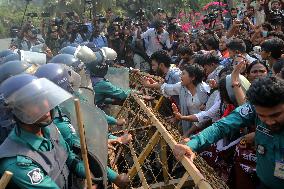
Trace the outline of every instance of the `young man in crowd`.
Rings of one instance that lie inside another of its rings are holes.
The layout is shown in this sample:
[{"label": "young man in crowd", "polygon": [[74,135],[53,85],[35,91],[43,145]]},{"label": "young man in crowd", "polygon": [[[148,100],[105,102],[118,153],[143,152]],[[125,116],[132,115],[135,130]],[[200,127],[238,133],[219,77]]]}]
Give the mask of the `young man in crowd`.
[{"label": "young man in crowd", "polygon": [[256,125],[255,143],[257,151],[257,168],[256,166],[257,175],[261,182],[260,188],[267,189],[269,188],[278,189],[282,188],[284,183],[283,160],[284,136],[284,100],[284,81],[273,77],[260,79],[253,83],[247,93],[248,103],[239,107],[228,116],[218,121],[198,134],[191,137],[189,142],[185,145],[181,144],[176,144],[174,152],[175,156],[180,159],[185,155],[193,160],[195,155],[194,152],[195,152],[217,141],[223,137],[233,133],[239,132],[240,128],[251,125]]}]

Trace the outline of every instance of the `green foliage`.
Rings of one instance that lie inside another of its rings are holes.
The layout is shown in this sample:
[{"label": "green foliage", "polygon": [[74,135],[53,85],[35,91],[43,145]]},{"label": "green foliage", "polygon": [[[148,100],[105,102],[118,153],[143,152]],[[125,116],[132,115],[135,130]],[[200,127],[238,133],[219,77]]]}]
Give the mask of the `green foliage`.
[{"label": "green foliage", "polygon": [[[188,12],[191,9],[197,10],[202,8],[204,5],[213,0],[149,0],[93,0],[93,14],[104,13],[108,8],[112,8],[115,13],[120,16],[134,16],[136,11],[140,8],[146,9],[147,16],[151,16],[151,13],[159,7],[165,9],[169,15],[173,15],[174,16],[181,10]],[[60,12],[61,13],[69,11],[73,11],[77,12],[79,16],[82,16],[84,12],[84,0],[35,0],[30,3],[28,7],[27,12],[35,12],[39,13],[44,12],[50,12],[54,16],[60,16]],[[8,0],[0,0],[0,37],[8,37],[10,26],[20,26],[21,22],[24,12],[25,4],[26,0],[10,0],[7,5]],[[35,26],[39,26],[40,19],[34,17],[33,22]],[[86,9],[85,15],[89,17],[89,9]]]},{"label": "green foliage", "polygon": [[[23,17],[24,11],[24,3],[22,6],[18,6],[21,4],[12,4],[10,5],[6,4],[2,4],[0,7],[0,19],[1,17],[0,24],[0,38],[7,37],[8,37],[9,33],[10,27],[15,26],[20,26]],[[27,12],[37,12],[40,10],[39,8],[34,6],[30,6]],[[36,21],[35,23],[37,23]]]}]

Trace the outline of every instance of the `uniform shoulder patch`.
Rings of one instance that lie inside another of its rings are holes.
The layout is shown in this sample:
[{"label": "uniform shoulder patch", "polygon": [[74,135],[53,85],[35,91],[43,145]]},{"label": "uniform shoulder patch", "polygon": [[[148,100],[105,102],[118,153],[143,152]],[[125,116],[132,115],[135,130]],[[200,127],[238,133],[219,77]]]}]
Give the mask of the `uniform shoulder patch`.
[{"label": "uniform shoulder patch", "polygon": [[252,108],[250,104],[248,104],[240,108],[239,112],[242,117],[246,117],[248,114],[253,113],[253,112]]},{"label": "uniform shoulder patch", "polygon": [[33,185],[37,185],[37,184],[41,183],[42,179],[43,181],[43,177],[42,173],[41,173],[39,168],[36,168],[34,169],[30,171],[29,171],[27,175],[29,176],[30,180]]}]

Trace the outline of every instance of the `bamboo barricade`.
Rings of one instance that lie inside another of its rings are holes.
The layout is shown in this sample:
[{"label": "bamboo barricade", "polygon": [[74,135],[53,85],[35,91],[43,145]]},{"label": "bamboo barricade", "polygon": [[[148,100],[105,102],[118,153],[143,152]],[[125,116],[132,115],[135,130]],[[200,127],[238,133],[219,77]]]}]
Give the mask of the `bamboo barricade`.
[{"label": "bamboo barricade", "polygon": [[[123,116],[127,115],[129,119],[129,124],[126,130],[133,135],[133,140],[131,145],[123,147],[116,156],[115,167],[118,172],[127,172],[131,181],[131,188],[169,188],[178,189],[187,186],[195,186],[202,189],[226,189],[228,188],[224,182],[216,175],[214,171],[201,157],[197,156],[196,157],[193,162],[185,157],[179,162],[174,157],[172,151],[177,143],[181,140],[181,136],[176,126],[169,124],[155,109],[159,107],[161,103],[157,103],[154,110],[150,107],[141,99],[137,96],[131,95],[125,102],[118,116]],[[122,134],[123,131],[117,131],[113,134]]]},{"label": "bamboo barricade", "polygon": [[85,131],[83,123],[83,119],[80,108],[80,103],[79,99],[75,99],[74,101],[76,113],[78,125],[80,138],[81,150],[81,152],[84,164],[86,175],[87,185],[87,189],[91,189],[92,188],[92,184],[91,173],[89,167],[88,157],[88,153],[86,144]]},{"label": "bamboo barricade", "polygon": [[[152,111],[148,109],[148,108],[144,102],[136,96],[134,96],[134,98],[141,108],[145,110],[145,111],[148,115],[152,121],[152,122],[156,127],[159,132],[167,142],[171,149],[173,150],[175,146],[177,143],[173,138],[167,131],[161,123],[156,117]],[[211,185],[208,182],[203,176],[193,163],[193,162],[188,159],[185,155],[181,161],[184,167],[192,178],[196,186],[201,189],[212,189]]]},{"label": "bamboo barricade", "polygon": [[5,171],[3,175],[0,180],[0,189],[5,189],[13,175],[13,173],[9,171]]}]

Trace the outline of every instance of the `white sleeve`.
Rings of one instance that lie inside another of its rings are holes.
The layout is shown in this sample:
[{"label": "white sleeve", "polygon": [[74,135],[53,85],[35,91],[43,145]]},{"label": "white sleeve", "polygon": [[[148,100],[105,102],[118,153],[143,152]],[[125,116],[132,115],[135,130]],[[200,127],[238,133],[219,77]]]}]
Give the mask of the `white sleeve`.
[{"label": "white sleeve", "polygon": [[153,30],[149,29],[148,30],[141,34],[141,37],[142,39],[147,37],[151,35],[151,31]]},{"label": "white sleeve", "polygon": [[197,118],[200,123],[207,121],[211,119],[214,121],[216,121],[216,117],[220,116],[219,115],[218,111],[219,113],[220,104],[221,102],[220,95],[217,95],[214,101],[213,107],[212,105],[207,111],[202,111],[196,114],[194,114]]},{"label": "white sleeve", "polygon": [[180,94],[181,86],[181,82],[174,84],[170,84],[164,83],[161,87],[161,89],[163,96],[168,97],[176,95],[179,95]]}]

